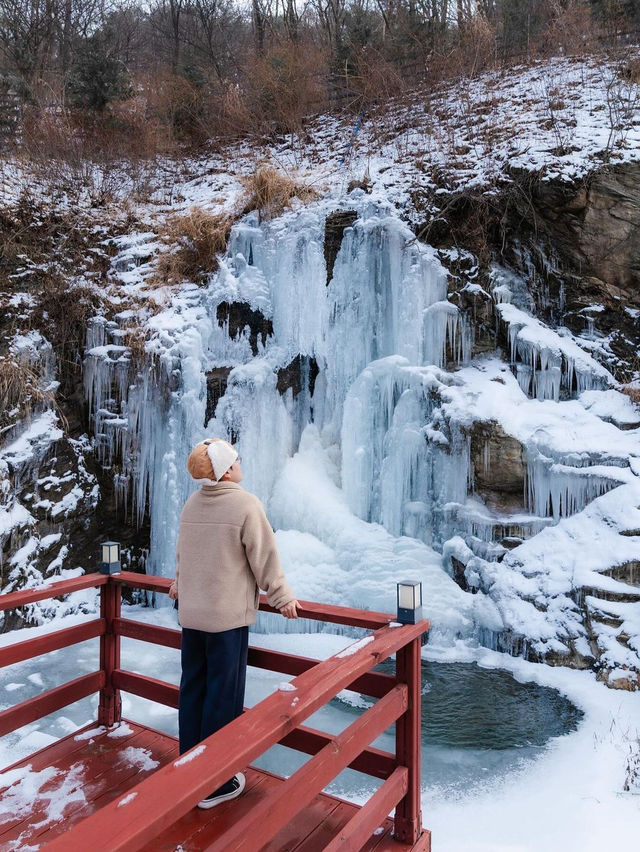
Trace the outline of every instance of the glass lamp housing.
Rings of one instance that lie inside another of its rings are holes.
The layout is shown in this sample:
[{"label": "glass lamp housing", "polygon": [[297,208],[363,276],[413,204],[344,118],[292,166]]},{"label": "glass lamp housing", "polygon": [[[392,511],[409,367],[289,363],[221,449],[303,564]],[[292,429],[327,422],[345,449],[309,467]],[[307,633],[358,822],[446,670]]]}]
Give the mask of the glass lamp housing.
[{"label": "glass lamp housing", "polygon": [[418,581],[407,580],[397,583],[397,619],[399,623],[408,624],[415,624],[422,619],[422,584]]},{"label": "glass lamp housing", "polygon": [[105,574],[113,574],[120,573],[121,569],[120,556],[120,544],[117,542],[110,541],[101,543],[101,550],[100,573]]}]

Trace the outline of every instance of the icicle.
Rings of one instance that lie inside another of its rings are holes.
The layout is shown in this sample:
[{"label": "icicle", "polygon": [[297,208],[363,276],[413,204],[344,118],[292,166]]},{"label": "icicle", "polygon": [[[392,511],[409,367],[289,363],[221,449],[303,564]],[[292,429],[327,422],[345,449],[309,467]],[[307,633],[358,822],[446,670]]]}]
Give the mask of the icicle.
[{"label": "icicle", "polygon": [[450,502],[463,500],[466,494],[469,465],[469,438],[460,432],[453,435],[453,442],[442,432],[428,424],[435,412],[436,400],[432,392],[446,375],[432,368],[411,368],[404,358],[388,358],[372,363],[352,385],[345,402],[342,435],[342,483],[350,509],[361,519],[382,523],[393,535],[410,535],[429,543],[441,541],[448,529],[445,507]]},{"label": "icicle", "polygon": [[467,363],[470,357],[471,345],[470,330],[456,305],[446,301],[440,301],[426,308],[423,313],[424,323],[423,363],[444,367],[447,360],[447,352],[451,353],[453,359],[457,365]]},{"label": "icicle", "polygon": [[568,336],[570,332],[559,334],[544,326],[541,322],[519,310],[510,304],[500,303],[495,308],[508,326],[511,364],[523,392],[540,400],[559,401],[562,387],[570,397],[579,395],[582,391],[595,388],[604,389],[614,380],[609,372],[586,353]]},{"label": "icicle", "polygon": [[529,509],[537,515],[544,517],[551,517],[555,520],[572,515],[582,510],[589,502],[621,484],[615,478],[592,472],[588,467],[573,467],[556,462],[547,457],[539,456],[527,461],[527,501]]}]

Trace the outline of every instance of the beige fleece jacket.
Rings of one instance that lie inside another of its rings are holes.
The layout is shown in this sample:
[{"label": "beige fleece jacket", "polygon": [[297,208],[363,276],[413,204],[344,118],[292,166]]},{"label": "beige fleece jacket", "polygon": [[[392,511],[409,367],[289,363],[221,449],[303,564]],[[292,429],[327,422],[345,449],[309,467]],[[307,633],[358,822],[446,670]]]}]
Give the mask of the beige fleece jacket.
[{"label": "beige fleece jacket", "polygon": [[232,482],[220,482],[214,485],[203,486],[189,497],[181,513],[177,551],[176,581],[178,589],[179,619],[182,627],[212,632],[219,632],[255,623],[260,589],[265,590],[269,604],[279,609],[296,598],[287,583],[280,565],[275,536],[259,499]]}]

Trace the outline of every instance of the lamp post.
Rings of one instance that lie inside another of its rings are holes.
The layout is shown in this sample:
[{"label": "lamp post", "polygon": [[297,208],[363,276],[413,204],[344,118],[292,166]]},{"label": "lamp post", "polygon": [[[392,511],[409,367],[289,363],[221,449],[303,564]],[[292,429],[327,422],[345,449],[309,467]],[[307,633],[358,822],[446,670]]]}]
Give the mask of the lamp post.
[{"label": "lamp post", "polygon": [[101,544],[101,558],[99,570],[101,574],[113,575],[121,572],[120,553],[120,545],[118,542],[108,541]]},{"label": "lamp post", "polygon": [[408,580],[397,583],[397,621],[402,624],[415,624],[422,620],[422,583],[418,581]]},{"label": "lamp post", "polygon": [[[100,615],[105,624],[105,629],[100,638],[100,668],[104,675],[104,685],[100,691],[98,709],[98,723],[109,727],[121,720],[121,702],[120,693],[113,681],[114,672],[120,669],[120,638],[114,623],[120,618],[121,608],[121,584],[116,581],[107,581],[100,587]],[[115,575],[121,573],[120,552],[120,543],[112,541],[100,543],[100,573],[106,575]]]}]

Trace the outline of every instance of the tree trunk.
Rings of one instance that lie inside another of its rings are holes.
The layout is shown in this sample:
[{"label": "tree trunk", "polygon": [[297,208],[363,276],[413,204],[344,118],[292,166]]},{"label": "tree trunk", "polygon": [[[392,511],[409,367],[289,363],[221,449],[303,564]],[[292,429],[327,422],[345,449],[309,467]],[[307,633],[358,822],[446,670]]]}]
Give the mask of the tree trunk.
[{"label": "tree trunk", "polygon": [[265,29],[265,23],[263,14],[258,0],[252,0],[252,18],[254,37],[255,48],[258,55],[263,55],[264,51]]}]

